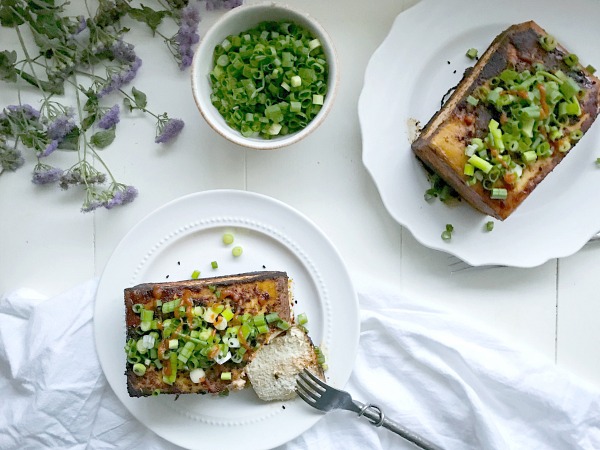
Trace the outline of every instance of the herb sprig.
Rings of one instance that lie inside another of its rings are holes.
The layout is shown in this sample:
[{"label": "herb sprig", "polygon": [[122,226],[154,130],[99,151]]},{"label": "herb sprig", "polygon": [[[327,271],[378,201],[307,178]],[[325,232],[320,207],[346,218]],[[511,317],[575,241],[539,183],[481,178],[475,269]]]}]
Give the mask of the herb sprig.
[{"label": "herb sprig", "polygon": [[[128,24],[147,26],[155,37],[162,39],[180,69],[185,71],[191,64],[194,45],[199,41],[198,26],[200,19],[198,4],[187,0],[156,0],[152,7],[129,0],[96,0],[94,12],[86,2],[87,15],[68,15],[65,4],[54,0],[3,0],[0,4],[0,26],[14,29],[21,49],[0,49],[0,80],[15,87],[19,100],[18,104],[7,106],[0,110],[0,175],[6,171],[15,171],[24,165],[22,150],[29,149],[36,159],[31,182],[40,185],[54,183],[64,190],[78,185],[85,193],[81,211],[88,212],[101,207],[108,209],[132,202],[139,193],[136,188],[115,179],[99,152],[114,141],[121,113],[120,102],[127,113],[137,109],[156,120],[155,143],[167,143],[174,139],[184,127],[184,122],[164,112],[159,114],[150,111],[146,94],[131,85],[143,64],[133,45],[124,40],[129,30],[122,22],[129,18]],[[65,169],[53,166],[49,161],[56,150],[73,152],[73,164]],[[230,9],[241,4],[242,0],[207,0],[206,9]],[[39,108],[21,102],[21,93],[32,90],[41,96]],[[166,20],[174,22],[178,28],[174,35],[168,36],[161,31]],[[64,105],[55,98],[75,92],[76,105]]]}]

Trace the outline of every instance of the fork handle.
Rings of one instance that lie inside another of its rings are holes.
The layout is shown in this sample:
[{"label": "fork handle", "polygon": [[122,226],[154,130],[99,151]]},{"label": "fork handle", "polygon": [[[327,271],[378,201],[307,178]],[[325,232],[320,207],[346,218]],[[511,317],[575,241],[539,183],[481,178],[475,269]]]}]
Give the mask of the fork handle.
[{"label": "fork handle", "polygon": [[442,450],[442,448],[434,444],[428,440],[416,434],[397,423],[387,418],[383,412],[378,406],[371,404],[366,405],[356,401],[353,402],[360,408],[358,415],[367,417],[372,424],[378,427],[382,426],[392,431],[421,448],[427,450]]}]

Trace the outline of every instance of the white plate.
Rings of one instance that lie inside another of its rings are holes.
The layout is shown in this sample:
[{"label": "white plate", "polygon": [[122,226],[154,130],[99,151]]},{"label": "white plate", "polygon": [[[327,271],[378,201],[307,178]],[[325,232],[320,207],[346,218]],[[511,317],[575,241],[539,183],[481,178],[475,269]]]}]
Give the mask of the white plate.
[{"label": "white plate", "polygon": [[[227,398],[207,396],[180,396],[176,402],[173,396],[129,398],[126,388],[124,347],[125,335],[123,289],[141,283],[189,279],[193,270],[200,270],[203,277],[261,270],[285,270],[291,279],[295,314],[307,312],[310,337],[326,351],[329,368],[327,376],[331,384],[341,387],[345,384],[352,370],[358,345],[359,331],[358,303],[355,291],[340,256],[326,237],[312,222],[289,206],[268,197],[243,191],[219,190],[189,195],[169,203],[146,217],[127,234],[115,250],[102,275],[97,294],[94,319],[96,347],[103,370],[113,390],[130,412],[146,426],[164,438],[178,445],[189,448],[222,447],[234,435],[243,449],[270,448],[285,443],[313,425],[322,415],[299,400],[267,403],[259,400],[251,389],[233,393]],[[244,251],[241,257],[234,258],[231,253],[232,246],[225,246],[220,238],[227,231],[231,231]],[[219,269],[211,269],[211,263],[216,259]]]},{"label": "white plate", "polygon": [[[386,208],[395,219],[410,230],[416,239],[425,246],[453,254],[473,265],[499,264],[521,267],[533,267],[553,258],[567,256],[579,250],[591,236],[600,230],[600,209],[599,205],[600,171],[594,163],[600,155],[600,119],[596,122],[573,151],[535,190],[505,222],[496,221],[493,232],[484,232],[484,225],[490,218],[474,210],[465,201],[452,208],[437,201],[430,204],[424,200],[424,194],[429,185],[423,169],[409,147],[415,119],[424,126],[439,108],[442,95],[460,81],[464,69],[473,63],[465,55],[467,49],[474,47],[482,54],[496,35],[513,24],[533,19],[568,49],[579,56],[584,65],[589,64],[600,68],[600,33],[597,21],[600,16],[600,2],[591,0],[574,0],[567,3],[562,0],[508,1],[424,0],[397,17],[389,34],[369,62],[358,107],[363,139],[363,161],[376,183]],[[440,238],[447,223],[453,224],[455,232],[448,243]]]}]

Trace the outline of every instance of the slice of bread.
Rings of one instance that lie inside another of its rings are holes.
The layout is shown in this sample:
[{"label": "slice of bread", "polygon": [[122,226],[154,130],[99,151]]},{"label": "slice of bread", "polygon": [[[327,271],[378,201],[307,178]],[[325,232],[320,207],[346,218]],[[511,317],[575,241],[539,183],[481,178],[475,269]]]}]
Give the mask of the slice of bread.
[{"label": "slice of bread", "polygon": [[521,204],[536,187],[567,155],[569,151],[559,151],[558,139],[549,141],[552,151],[549,156],[537,158],[534,162],[522,163],[519,155],[511,155],[522,167],[522,173],[516,181],[497,181],[495,187],[506,190],[506,198],[494,199],[481,183],[470,184],[471,175],[463,173],[469,157],[464,153],[473,138],[484,139],[488,132],[489,123],[492,118],[501,124],[504,119],[499,111],[483,101],[474,104],[482,89],[489,89],[492,79],[496,81],[506,68],[522,74],[525,70],[533,72],[536,65],[542,65],[547,72],[561,71],[577,83],[580,89],[577,99],[582,113],[567,124],[568,131],[579,130],[582,134],[576,139],[569,140],[567,147],[571,148],[590,127],[599,113],[600,84],[598,79],[578,62],[568,61],[569,52],[558,43],[554,49],[545,49],[540,40],[548,35],[536,22],[531,21],[512,26],[497,36],[473,68],[467,71],[449,99],[427,124],[417,140],[413,141],[412,148],[417,157],[438,174],[464,199],[476,209],[497,219],[504,220]]},{"label": "slice of bread", "polygon": [[259,398],[266,401],[281,400],[288,400],[295,397],[296,376],[306,368],[321,379],[325,380],[323,370],[318,362],[313,343],[307,334],[298,327],[292,327],[284,334],[276,337],[268,344],[261,347],[256,353],[252,361],[245,367],[245,371],[252,386]]},{"label": "slice of bread", "polygon": [[[279,322],[293,323],[287,274],[283,272],[267,271],[176,282],[142,284],[124,290],[127,337],[126,349],[128,356],[126,371],[128,392],[131,397],[148,396],[153,394],[220,393],[243,388],[246,384],[245,366],[253,357],[255,352],[275,334],[282,330],[277,326]],[[263,331],[258,333],[254,318],[278,313],[278,320],[264,325]],[[239,335],[245,323],[253,330],[247,339]],[[144,323],[140,311],[152,311],[152,321]],[[220,354],[205,350],[207,340]],[[203,369],[200,375],[190,376],[196,367]],[[239,352],[246,350],[236,363],[233,355]],[[189,352],[183,352],[182,348],[191,341]],[[209,334],[198,336],[194,333],[202,330]],[[174,310],[164,306],[175,302]],[[176,355],[179,359],[172,361],[169,355]],[[149,340],[152,345],[144,345],[143,339]],[[138,366],[137,373],[133,372],[136,364],[140,364],[145,367]],[[230,357],[226,357],[224,344],[228,349]],[[178,367],[176,371],[172,371],[175,363]],[[169,375],[176,376],[169,381]]]}]

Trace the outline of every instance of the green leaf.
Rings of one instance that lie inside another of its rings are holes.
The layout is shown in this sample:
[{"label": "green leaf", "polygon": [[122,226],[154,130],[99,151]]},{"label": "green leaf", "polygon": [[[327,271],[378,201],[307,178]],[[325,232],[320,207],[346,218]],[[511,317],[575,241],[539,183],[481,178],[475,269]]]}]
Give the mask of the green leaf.
[{"label": "green leaf", "polygon": [[134,97],[135,103],[137,108],[142,109],[144,109],[147,105],[147,99],[146,94],[141,91],[137,90],[134,86],[132,89],[132,93]]},{"label": "green leaf", "polygon": [[25,23],[21,17],[27,17],[28,15],[24,8],[22,7],[22,3],[18,0],[2,0],[0,3],[0,24],[5,27],[9,27],[13,28]]},{"label": "green leaf", "polygon": [[103,130],[98,132],[91,136],[90,141],[94,146],[101,149],[106,147],[112,143],[115,138],[115,131],[114,127],[107,130]]},{"label": "green leaf", "polygon": [[16,61],[17,55],[15,51],[10,52],[6,50],[0,53],[0,80],[15,82],[17,78],[17,73],[14,64]]},{"label": "green leaf", "polygon": [[129,111],[129,112],[133,111],[133,107],[129,98],[125,97],[123,100],[123,103],[126,109],[127,108]]},{"label": "green leaf", "polygon": [[74,151],[79,149],[79,138],[81,133],[79,128],[75,127],[71,132],[66,135],[57,148],[64,150],[72,150]]},{"label": "green leaf", "polygon": [[141,5],[141,9],[134,8],[130,8],[128,12],[130,17],[140,22],[145,23],[150,27],[153,32],[156,32],[157,28],[160,24],[165,16],[168,15],[167,11],[161,10],[162,11],[157,11],[143,5]]},{"label": "green leaf", "polygon": [[98,114],[94,113],[87,116],[82,120],[81,125],[81,126],[84,131],[89,129],[97,119],[97,115]]}]

